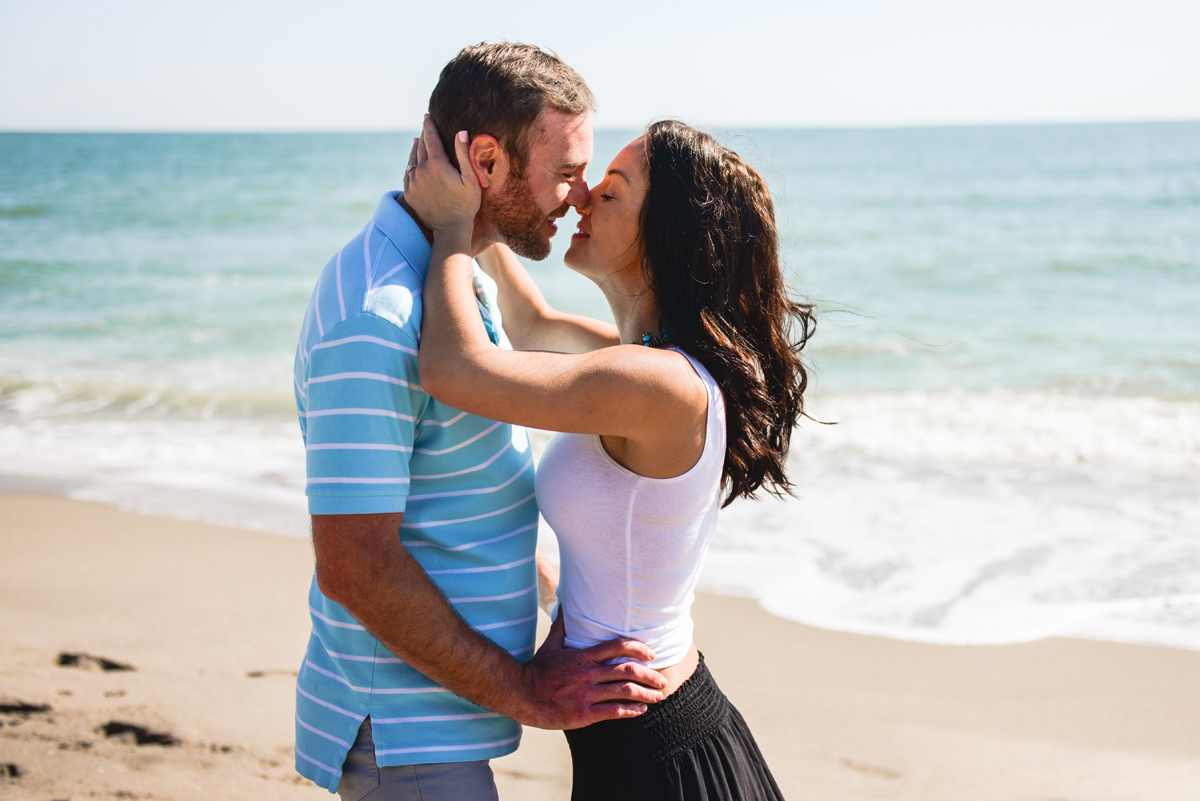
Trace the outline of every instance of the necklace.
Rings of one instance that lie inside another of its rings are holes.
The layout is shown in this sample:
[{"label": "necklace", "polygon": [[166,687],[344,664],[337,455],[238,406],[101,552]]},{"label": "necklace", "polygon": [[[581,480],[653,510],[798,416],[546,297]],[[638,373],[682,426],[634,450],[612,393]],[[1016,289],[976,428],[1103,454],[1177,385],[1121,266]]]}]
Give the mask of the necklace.
[{"label": "necklace", "polygon": [[641,338],[641,345],[648,347],[653,347],[657,348],[665,346],[671,340],[668,333],[664,327],[656,337],[648,333],[644,333]]}]

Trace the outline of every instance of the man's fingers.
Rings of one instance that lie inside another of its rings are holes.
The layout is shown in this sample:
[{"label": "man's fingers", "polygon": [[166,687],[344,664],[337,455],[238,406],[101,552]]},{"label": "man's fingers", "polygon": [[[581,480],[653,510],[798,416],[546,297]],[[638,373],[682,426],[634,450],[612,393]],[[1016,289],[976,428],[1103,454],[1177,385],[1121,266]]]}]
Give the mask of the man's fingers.
[{"label": "man's fingers", "polygon": [[588,696],[594,699],[593,703],[610,702],[636,702],[652,704],[662,701],[664,696],[661,690],[630,681],[615,681],[607,683],[598,683],[589,688]]},{"label": "man's fingers", "polygon": [[543,647],[549,646],[555,648],[561,648],[565,647],[565,628],[564,615],[560,606],[559,614],[552,623],[547,636],[544,642]]},{"label": "man's fingers", "polygon": [[653,650],[643,643],[630,639],[618,638],[603,642],[585,649],[585,655],[592,661],[599,663],[607,662],[613,659],[623,657],[630,658],[644,662],[652,661],[655,656]]},{"label": "man's fingers", "polygon": [[652,688],[660,689],[666,686],[667,680],[657,671],[644,665],[633,662],[628,662],[617,665],[605,666],[611,676],[607,681],[623,681],[632,682]]},{"label": "man's fingers", "polygon": [[583,725],[588,725],[605,720],[632,718],[643,715],[649,708],[644,704],[616,703],[600,703],[592,705],[589,709]]}]

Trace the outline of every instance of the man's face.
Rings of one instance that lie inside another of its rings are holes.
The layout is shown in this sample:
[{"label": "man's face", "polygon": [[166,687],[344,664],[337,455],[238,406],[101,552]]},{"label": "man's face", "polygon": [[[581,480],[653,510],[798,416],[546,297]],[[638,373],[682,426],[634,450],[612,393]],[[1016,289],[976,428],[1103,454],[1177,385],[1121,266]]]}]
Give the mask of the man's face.
[{"label": "man's face", "polygon": [[499,238],[520,255],[536,260],[544,259],[551,251],[551,239],[558,229],[554,222],[565,215],[570,207],[586,204],[589,194],[584,174],[592,155],[592,125],[590,113],[572,115],[546,108],[535,122],[524,176],[519,178],[510,173],[502,186],[485,201],[487,215]]}]

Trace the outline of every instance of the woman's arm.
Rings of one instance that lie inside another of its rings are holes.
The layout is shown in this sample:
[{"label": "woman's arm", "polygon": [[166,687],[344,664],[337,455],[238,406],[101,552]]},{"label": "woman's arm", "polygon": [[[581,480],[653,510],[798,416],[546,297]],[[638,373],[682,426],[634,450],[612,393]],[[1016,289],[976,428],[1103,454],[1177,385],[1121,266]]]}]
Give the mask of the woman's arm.
[{"label": "woman's arm", "polygon": [[498,285],[497,303],[508,339],[516,350],[549,350],[572,353],[579,353],[619,344],[619,337],[615,325],[587,317],[560,312],[549,305],[537,285],[507,245],[497,243],[475,258],[480,266]]},{"label": "woman's arm", "polygon": [[482,196],[463,133],[455,138],[460,163],[467,167],[461,175],[442,153],[436,130],[427,120],[417,169],[411,171],[408,199],[434,233],[434,245],[423,293],[424,310],[419,359],[421,382],[425,391],[448,405],[490,419],[554,431],[601,434],[625,439],[646,457],[631,456],[627,466],[644,475],[676,475],[691,466],[702,450],[707,394],[690,364],[677,354],[636,345],[618,345],[582,354],[512,351],[495,348],[487,338],[472,289],[472,263],[470,252],[474,218]]}]

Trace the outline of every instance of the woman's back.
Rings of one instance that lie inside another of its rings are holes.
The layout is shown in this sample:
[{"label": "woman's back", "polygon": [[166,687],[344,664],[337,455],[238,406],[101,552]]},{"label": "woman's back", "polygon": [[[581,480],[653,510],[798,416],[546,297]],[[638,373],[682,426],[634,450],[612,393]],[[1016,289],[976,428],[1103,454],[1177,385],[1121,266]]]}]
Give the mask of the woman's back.
[{"label": "woman's back", "polygon": [[725,408],[722,392],[704,366],[679,350],[703,381],[708,397],[705,443],[700,458],[690,470],[674,478],[658,479],[643,477],[624,468],[608,455],[596,434],[556,434],[541,459],[537,476],[537,498],[542,514],[558,537],[562,562],[558,596],[564,610],[568,646],[581,649],[617,637],[630,637],[650,645],[657,657],[649,666],[659,669],[681,662],[693,641],[690,609],[701,566],[716,527],[726,442]]}]

